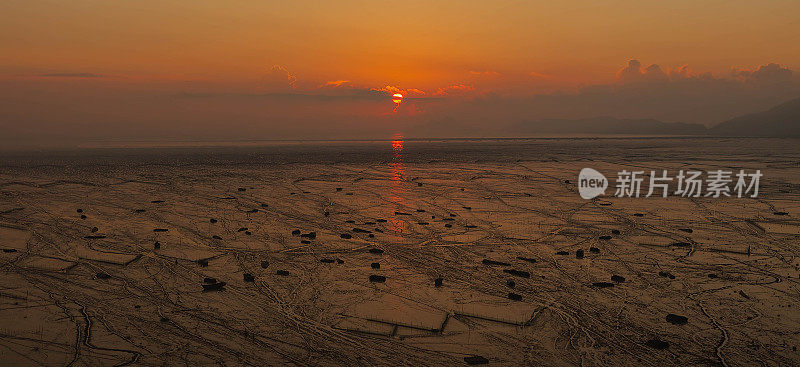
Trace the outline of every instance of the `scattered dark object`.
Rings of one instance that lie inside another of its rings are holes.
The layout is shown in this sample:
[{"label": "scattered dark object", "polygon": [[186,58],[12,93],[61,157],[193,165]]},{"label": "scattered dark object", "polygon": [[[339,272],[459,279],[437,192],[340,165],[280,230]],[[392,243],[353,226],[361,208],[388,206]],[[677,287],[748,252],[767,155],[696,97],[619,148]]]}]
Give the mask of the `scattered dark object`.
[{"label": "scattered dark object", "polygon": [[693,233],[693,230],[690,228],[681,228],[678,230],[688,233]]},{"label": "scattered dark object", "polygon": [[375,283],[383,283],[386,281],[386,277],[385,276],[377,275],[370,275],[369,277],[369,281]]},{"label": "scattered dark object", "polygon": [[267,208],[269,205],[266,203],[262,203],[259,205],[263,208]]},{"label": "scattered dark object", "polygon": [[92,233],[94,233],[98,231],[99,230],[98,227],[93,227],[91,230]]},{"label": "scattered dark object", "polygon": [[452,218],[443,218],[442,221],[454,221],[454,219]]},{"label": "scattered dark object", "polygon": [[642,213],[634,213],[633,215],[637,217],[642,217],[645,215]]},{"label": "scattered dark object", "polygon": [[14,253],[18,251],[17,249],[3,249],[2,251],[5,253]]},{"label": "scattered dark object", "polygon": [[221,237],[217,235],[213,235],[212,237],[213,239],[222,240],[222,239]]},{"label": "scattered dark object", "polygon": [[465,228],[477,228],[477,225],[465,225]]},{"label": "scattered dark object", "polygon": [[110,279],[111,277],[110,275],[102,272],[98,272],[96,275],[97,278],[100,279]]},{"label": "scattered dark object", "polygon": [[248,235],[252,235],[252,232],[248,231],[245,231],[245,234]]},{"label": "scattered dark object", "polygon": [[417,223],[420,225],[429,225],[429,222],[421,221]]},{"label": "scattered dark object", "polygon": [[451,228],[452,226],[453,225],[448,223],[444,225],[446,228]]},{"label": "scattered dark object", "polygon": [[248,273],[244,273],[243,276],[243,281],[246,282],[253,282],[255,281],[255,277],[252,274]]},{"label": "scattered dark object", "polygon": [[269,261],[265,260],[264,259],[261,263],[261,267],[265,269],[269,266]]},{"label": "scattered dark object", "polygon": [[86,239],[102,239],[107,237],[104,235],[88,235],[83,237]]},{"label": "scattered dark object", "polygon": [[603,235],[598,237],[600,238],[598,239],[603,240],[610,240],[612,237],[608,235]]},{"label": "scattered dark object", "polygon": [[165,317],[161,317],[160,320],[160,322],[165,323],[169,321],[169,319]]},{"label": "scattered dark object", "polygon": [[510,288],[514,288],[516,285],[515,281],[511,279],[507,279],[509,280],[506,280],[506,285]]},{"label": "scattered dark object", "polygon": [[646,342],[645,341],[645,345],[654,349],[663,350],[668,348],[669,347],[669,343],[668,342],[657,339],[651,339]]},{"label": "scattered dark object", "polygon": [[394,214],[397,215],[401,215],[410,216],[411,214],[403,212],[395,211]]},{"label": "scattered dark object", "polygon": [[489,361],[485,358],[481,356],[475,355],[472,356],[464,357],[464,361],[469,365],[475,365],[488,364]]},{"label": "scattered dark object", "polygon": [[145,209],[137,209],[133,211],[135,211],[135,213],[142,213],[146,211]]},{"label": "scattered dark object", "polygon": [[347,233],[344,233],[339,236],[343,239],[351,239],[352,237],[353,236]]},{"label": "scattered dark object", "polygon": [[569,252],[567,251],[559,251],[555,253],[558,255],[569,255]]},{"label": "scattered dark object", "polygon": [[503,272],[512,275],[519,277],[526,278],[530,278],[530,273],[526,271],[522,271],[513,269],[504,269]]},{"label": "scattered dark object", "polygon": [[300,244],[310,244],[311,242],[312,241],[304,240],[299,241],[302,243]]},{"label": "scattered dark object", "polygon": [[294,236],[298,236],[301,235],[301,231],[298,229],[294,230],[290,233]]},{"label": "scattered dark object", "polygon": [[619,235],[621,232],[619,230],[615,229],[610,232],[615,235]]},{"label": "scattered dark object", "polygon": [[708,274],[708,278],[714,279],[718,278],[718,275],[713,273],[709,273],[711,274]]},{"label": "scattered dark object", "polygon": [[159,241],[156,241],[153,246],[155,250],[156,249],[160,249],[161,245]]},{"label": "scattered dark object", "polygon": [[665,319],[668,322],[675,325],[684,325],[688,323],[688,319],[687,317],[674,314],[668,314]]},{"label": "scattered dark object", "polygon": [[87,220],[87,216],[85,215],[81,215],[80,218],[81,219],[85,220],[86,218]]},{"label": "scattered dark object", "polygon": [[570,180],[564,180],[564,183],[569,184],[570,182]]},{"label": "scattered dark object", "polygon": [[598,205],[605,206],[610,206],[613,204],[610,202],[598,202]]},{"label": "scattered dark object", "polygon": [[367,251],[370,253],[375,254],[381,254],[385,251],[384,250],[377,248],[371,248]]},{"label": "scattered dark object", "polygon": [[338,192],[342,191],[344,189],[340,187],[337,187],[336,190]]},{"label": "scattered dark object", "polygon": [[421,187],[423,184],[419,182],[417,183],[418,187]]},{"label": "scattered dark object", "polygon": [[152,232],[167,232],[168,230],[169,229],[160,228],[156,228],[152,230],[154,231]]},{"label": "scattered dark object", "polygon": [[583,259],[584,257],[584,250],[582,249],[578,249],[577,251],[576,249],[575,255],[577,259]]},{"label": "scattered dark object", "polygon": [[614,285],[613,283],[605,282],[593,282],[592,285],[599,288],[606,288],[613,287]]},{"label": "scattered dark object", "polygon": [[320,259],[320,262],[328,264],[334,263],[334,260],[333,259],[323,258],[324,259]]},{"label": "scattered dark object", "polygon": [[625,278],[621,276],[617,275],[612,275],[611,278],[612,281],[619,283],[625,282]]},{"label": "scattered dark object", "polygon": [[218,222],[217,219],[211,218],[210,217],[209,222],[213,224]]},{"label": "scattered dark object", "polygon": [[246,191],[246,188],[243,188],[241,187],[237,189],[239,192],[242,192]]},{"label": "scattered dark object", "polygon": [[210,284],[217,283],[217,279],[212,277],[205,277],[203,281],[203,283]]},{"label": "scattered dark object", "polygon": [[200,265],[202,267],[207,267],[208,265],[208,260],[206,259],[199,259],[201,260],[197,260],[198,265]]},{"label": "scattered dark object", "polygon": [[780,211],[776,211],[778,212],[774,212],[774,215],[780,216],[784,216],[788,215],[788,212]]},{"label": "scattered dark object", "polygon": [[367,236],[370,238],[374,238],[375,236],[375,235],[371,233]]},{"label": "scattered dark object", "polygon": [[77,213],[81,213],[84,211],[81,209],[77,209],[76,211]]},{"label": "scattered dark object", "polygon": [[537,260],[533,258],[523,257],[522,256],[518,256],[517,259],[525,261],[531,263],[536,263],[537,261]]},{"label": "scattered dark object", "polygon": [[283,270],[277,270],[276,273],[276,275],[284,276],[288,276],[289,275],[289,271]]},{"label": "scattered dark object", "polygon": [[237,232],[241,232],[246,231],[249,229],[246,227],[242,227],[238,229]]},{"label": "scattered dark object", "polygon": [[466,210],[471,210],[472,208],[468,206],[464,206],[462,207]]},{"label": "scattered dark object", "polygon": [[388,221],[385,219],[376,219],[375,221],[380,223],[384,223]]},{"label": "scattered dark object", "polygon": [[224,286],[228,283],[224,282],[219,282],[215,283],[207,284],[202,284],[203,290],[204,291],[220,291],[224,290]]},{"label": "scattered dark object", "polygon": [[259,210],[255,208],[248,211],[250,213],[257,213]]},{"label": "scattered dark object", "polygon": [[336,260],[337,264],[343,264],[344,262],[344,260],[340,259],[338,259]]},{"label": "scattered dark object", "polygon": [[353,224],[356,222],[353,220],[346,220],[345,223]]},{"label": "scattered dark object", "polygon": [[443,278],[441,277],[439,277],[435,279],[434,283],[435,287],[441,287],[443,283]]},{"label": "scattered dark object", "polygon": [[163,203],[166,201],[162,200],[152,200],[151,203]]},{"label": "scattered dark object", "polygon": [[482,264],[492,266],[510,266],[511,264],[504,262],[497,261],[488,259],[483,259],[482,262]]},{"label": "scattered dark object", "polygon": [[416,212],[426,212],[426,210],[422,209],[416,209]]},{"label": "scattered dark object", "polygon": [[509,292],[507,296],[508,298],[509,299],[515,301],[522,301],[522,296],[518,294],[511,292]]},{"label": "scattered dark object", "polygon": [[300,237],[312,239],[315,239],[317,237],[317,233],[315,232],[310,232],[306,234],[301,234]]},{"label": "scattered dark object", "polygon": [[746,294],[743,290],[741,290],[737,293],[741,296],[747,299],[750,299],[750,296]]},{"label": "scattered dark object", "polygon": [[364,222],[364,225],[374,225],[377,223],[370,221],[366,221],[368,222]]},{"label": "scattered dark object", "polygon": [[380,269],[380,263],[376,262],[372,262],[374,263],[371,263],[371,268],[374,269]]},{"label": "scattered dark object", "polygon": [[371,233],[371,231],[362,229],[360,228],[354,228],[353,227],[352,232],[357,233]]},{"label": "scattered dark object", "polygon": [[451,213],[448,215],[451,217],[455,217],[458,215]]}]

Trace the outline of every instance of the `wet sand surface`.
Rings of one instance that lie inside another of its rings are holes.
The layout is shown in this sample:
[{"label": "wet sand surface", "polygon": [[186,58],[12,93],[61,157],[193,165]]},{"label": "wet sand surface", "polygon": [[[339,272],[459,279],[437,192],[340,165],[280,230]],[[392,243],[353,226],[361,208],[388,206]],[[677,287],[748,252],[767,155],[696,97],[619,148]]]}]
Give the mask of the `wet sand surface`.
[{"label": "wet sand surface", "polygon": [[[117,365],[473,365],[769,365],[798,365],[800,341],[800,143],[794,139],[669,139],[569,139],[276,144],[260,147],[114,149],[2,154],[0,171],[0,361],[2,365],[94,366]],[[578,171],[587,166],[614,177],[619,170],[762,170],[759,198],[579,198],[576,185]]]}]

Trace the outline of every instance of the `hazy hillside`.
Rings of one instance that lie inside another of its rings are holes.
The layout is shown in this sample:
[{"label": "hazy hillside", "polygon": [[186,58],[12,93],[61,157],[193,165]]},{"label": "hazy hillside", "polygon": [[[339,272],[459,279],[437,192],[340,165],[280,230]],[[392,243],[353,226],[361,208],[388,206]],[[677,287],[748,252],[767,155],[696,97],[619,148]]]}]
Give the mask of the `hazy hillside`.
[{"label": "hazy hillside", "polygon": [[709,129],[709,134],[715,135],[738,136],[759,136],[782,137],[800,137],[800,98],[783,103],[766,111],[745,115],[717,124]]}]

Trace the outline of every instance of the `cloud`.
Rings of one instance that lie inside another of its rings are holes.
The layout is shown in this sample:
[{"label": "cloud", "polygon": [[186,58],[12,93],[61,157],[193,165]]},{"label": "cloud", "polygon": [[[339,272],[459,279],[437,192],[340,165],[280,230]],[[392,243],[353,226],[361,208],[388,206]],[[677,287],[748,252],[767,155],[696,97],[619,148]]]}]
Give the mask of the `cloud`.
[{"label": "cloud", "polygon": [[339,88],[344,86],[348,86],[352,82],[348,80],[337,80],[335,81],[329,81],[318,87],[321,88]]},{"label": "cloud", "polygon": [[532,71],[528,73],[529,76],[540,79],[550,79],[553,77],[550,75],[533,71]]},{"label": "cloud", "polygon": [[397,93],[401,94],[406,98],[422,97],[426,94],[424,91],[414,88],[409,88],[405,89],[394,86],[387,86],[380,88],[373,89],[371,90],[384,92],[390,95],[397,94]]},{"label": "cloud", "polygon": [[39,76],[43,77],[66,78],[101,78],[106,76],[98,74],[90,73],[48,73],[46,74],[40,74]]},{"label": "cloud", "polygon": [[433,94],[440,96],[461,96],[475,91],[475,89],[472,85],[457,84],[441,88],[440,88]]},{"label": "cloud", "polygon": [[264,77],[265,84],[268,89],[280,90],[293,89],[295,88],[295,84],[297,80],[296,76],[289,73],[287,69],[279,65],[274,65],[270,70]]},{"label": "cloud", "polygon": [[475,76],[483,76],[496,77],[502,75],[498,72],[489,70],[481,71],[470,70],[468,74]]},{"label": "cloud", "polygon": [[783,83],[792,82],[793,71],[776,63],[770,63],[768,64],[759,66],[755,69],[742,69],[732,68],[732,76],[749,82],[775,84],[773,83]]},{"label": "cloud", "polygon": [[617,79],[623,83],[631,83],[653,81],[663,81],[667,79],[667,75],[658,65],[654,64],[644,67],[642,65],[637,59],[628,60],[628,64],[617,72]]}]

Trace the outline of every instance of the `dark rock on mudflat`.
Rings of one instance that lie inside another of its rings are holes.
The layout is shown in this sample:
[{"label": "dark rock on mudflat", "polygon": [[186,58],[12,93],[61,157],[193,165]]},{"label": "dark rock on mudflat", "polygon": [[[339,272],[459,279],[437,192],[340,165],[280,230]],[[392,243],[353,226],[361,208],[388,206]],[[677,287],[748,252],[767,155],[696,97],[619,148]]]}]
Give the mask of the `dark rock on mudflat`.
[{"label": "dark rock on mudflat", "polygon": [[217,279],[212,277],[205,277],[202,283],[209,284],[217,283]]},{"label": "dark rock on mudflat", "polygon": [[207,259],[200,259],[196,261],[199,266],[203,267],[207,267],[208,265],[209,264]]},{"label": "dark rock on mudflat", "polygon": [[156,228],[152,230],[154,231],[152,232],[167,232],[168,230],[169,229],[161,228]]},{"label": "dark rock on mudflat", "polygon": [[376,219],[375,221],[379,223],[385,223],[388,221],[385,219]]},{"label": "dark rock on mudflat", "polygon": [[603,240],[610,240],[612,237],[608,235],[603,235],[598,237],[600,238],[598,239]]},{"label": "dark rock on mudflat", "polygon": [[264,259],[261,263],[261,267],[265,269],[269,266],[269,261],[265,260]]},{"label": "dark rock on mudflat", "polygon": [[17,249],[13,249],[13,248],[10,249],[8,248],[1,250],[5,253],[14,253],[18,251]]},{"label": "dark rock on mudflat", "polygon": [[508,299],[515,301],[522,301],[522,296],[518,294],[511,292],[509,292],[507,296]]},{"label": "dark rock on mudflat", "polygon": [[107,237],[104,235],[88,235],[83,237],[86,239],[102,239]]},{"label": "dark rock on mudflat", "polygon": [[305,234],[301,234],[300,237],[305,238],[311,239],[315,239],[317,237],[317,233],[312,231],[312,232],[307,233]]},{"label": "dark rock on mudflat", "polygon": [[93,233],[97,232],[99,230],[98,227],[93,227],[90,232]]},{"label": "dark rock on mudflat", "polygon": [[509,278],[506,282],[506,286],[510,288],[515,288],[516,284],[514,280],[510,279]]},{"label": "dark rock on mudflat", "polygon": [[75,211],[78,213],[82,213],[83,211],[83,209],[80,209],[80,208]]},{"label": "dark rock on mudflat", "polygon": [[435,287],[441,287],[443,283],[443,278],[441,277],[434,279],[434,283]]},{"label": "dark rock on mudflat", "polygon": [[596,254],[600,253],[600,249],[596,247],[590,247],[589,251]]},{"label": "dark rock on mudflat", "polygon": [[488,259],[483,259],[482,262],[482,264],[492,266],[510,266],[511,264],[504,262],[497,261]]},{"label": "dark rock on mudflat", "polygon": [[531,263],[536,263],[537,261],[536,259],[532,258],[525,257],[519,256],[518,255],[517,259]]},{"label": "dark rock on mudflat", "polygon": [[252,235],[252,232],[250,231],[245,231],[245,235]]},{"label": "dark rock on mudflat", "polygon": [[624,277],[617,275],[612,275],[611,278],[612,281],[619,283],[625,282],[626,279]]},{"label": "dark rock on mudflat", "polygon": [[377,275],[370,275],[369,277],[369,281],[375,283],[383,283],[386,281],[386,277],[385,276]]},{"label": "dark rock on mudflat", "polygon": [[615,229],[610,232],[615,235],[619,235],[621,232],[619,230]]},{"label": "dark rock on mudflat", "polygon": [[224,288],[227,283],[225,282],[219,282],[215,283],[207,284],[202,284],[203,290],[204,291],[219,291],[224,290]]},{"label": "dark rock on mudflat", "polygon": [[288,276],[289,275],[289,271],[283,270],[277,270],[276,273],[276,275],[284,276]]},{"label": "dark rock on mudflat", "polygon": [[352,237],[353,236],[348,233],[342,233],[344,234],[340,234],[340,238],[345,239],[351,239]]},{"label": "dark rock on mudflat", "polygon": [[336,259],[337,264],[344,264],[344,260],[340,259]]},{"label": "dark rock on mudflat", "polygon": [[667,349],[669,347],[669,343],[668,342],[657,339],[651,339],[645,342],[646,347],[647,346],[654,349],[661,350]]},{"label": "dark rock on mudflat", "polygon": [[471,228],[469,229],[473,228],[477,228],[477,225],[465,225],[465,228]]},{"label": "dark rock on mudflat", "polygon": [[320,259],[320,262],[328,264],[330,264],[334,263],[334,259],[322,258],[324,259]]},{"label": "dark rock on mudflat", "polygon": [[209,222],[213,224],[218,222],[218,220],[214,218],[211,218],[210,217]]},{"label": "dark rock on mudflat", "polygon": [[355,222],[354,220],[346,220],[345,223],[352,224],[356,223]]},{"label": "dark rock on mudflat", "polygon": [[668,314],[665,318],[667,322],[668,322],[675,325],[684,325],[688,323],[688,318],[684,316],[673,314]]},{"label": "dark rock on mudflat", "polygon": [[522,271],[513,269],[504,269],[503,272],[514,276],[525,278],[530,278],[530,273],[526,271]]},{"label": "dark rock on mudflat", "polygon": [[352,232],[357,233],[371,233],[371,231],[359,228],[354,228],[353,227]]},{"label": "dark rock on mudflat", "polygon": [[372,269],[380,269],[380,263],[376,262],[372,262],[374,263],[370,263],[372,264],[370,265]]},{"label": "dark rock on mudflat", "polygon": [[152,200],[151,203],[163,203],[166,201],[162,200]]},{"label": "dark rock on mudflat", "polygon": [[384,252],[385,251],[379,248],[371,248],[367,251],[370,253],[375,254],[383,254]]},{"label": "dark rock on mudflat", "polygon": [[111,277],[110,275],[102,272],[98,272],[96,275],[97,278],[100,279],[110,279]]},{"label": "dark rock on mudflat", "polygon": [[395,215],[399,215],[410,216],[411,214],[403,212],[395,211],[394,213]]},{"label": "dark rock on mudflat", "polygon": [[691,244],[690,244],[686,242],[675,242],[671,244],[670,245],[670,246],[681,247],[691,247]]},{"label": "dark rock on mudflat", "polygon": [[569,255],[569,252],[567,251],[559,251],[555,253],[558,255],[563,255],[561,256]]},{"label": "dark rock on mudflat", "polygon": [[637,217],[642,217],[645,215],[642,213],[634,213],[633,215]]},{"label": "dark rock on mudflat", "polygon": [[777,211],[772,214],[779,216],[784,216],[788,215],[788,212],[782,211]]},{"label": "dark rock on mudflat", "polygon": [[609,282],[593,282],[592,285],[599,288],[609,288],[614,286],[614,284]]},{"label": "dark rock on mudflat", "polygon": [[88,218],[87,217],[86,215],[82,215],[81,214],[80,219],[84,220]]},{"label": "dark rock on mudflat", "polygon": [[480,365],[487,364],[490,362],[485,358],[481,356],[475,355],[473,356],[464,357],[464,361],[469,365]]},{"label": "dark rock on mudflat", "polygon": [[298,229],[294,230],[290,233],[294,236],[299,236],[301,235],[301,231]]},{"label": "dark rock on mudflat", "polygon": [[156,250],[160,249],[161,245],[159,241],[156,241],[153,246],[154,249]]},{"label": "dark rock on mudflat", "polygon": [[577,259],[583,259],[584,257],[584,250],[580,249],[578,250],[576,250],[575,255]]},{"label": "dark rock on mudflat", "polygon": [[252,274],[248,273],[244,273],[243,276],[243,281],[246,282],[253,282],[255,281],[255,277]]},{"label": "dark rock on mudflat", "polygon": [[693,230],[690,228],[679,228],[679,230],[687,233],[693,233]]},{"label": "dark rock on mudflat", "polygon": [[453,227],[451,226],[453,225],[448,223],[444,225],[444,227],[449,228]]},{"label": "dark rock on mudflat", "polygon": [[246,227],[242,227],[238,229],[237,232],[243,232],[248,230],[248,228]]},{"label": "dark rock on mudflat", "polygon": [[222,238],[221,237],[217,235],[213,235],[212,238],[218,240],[222,240]]}]

